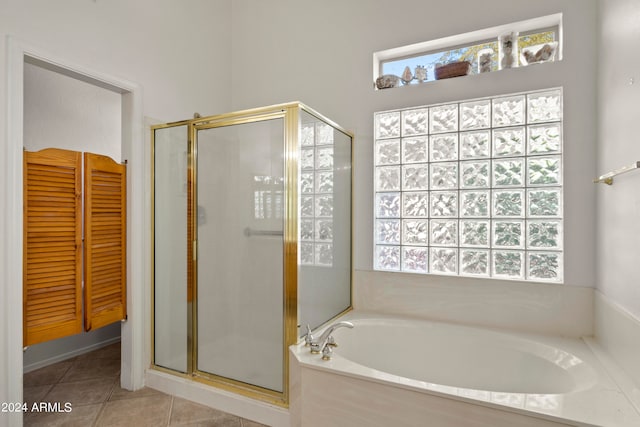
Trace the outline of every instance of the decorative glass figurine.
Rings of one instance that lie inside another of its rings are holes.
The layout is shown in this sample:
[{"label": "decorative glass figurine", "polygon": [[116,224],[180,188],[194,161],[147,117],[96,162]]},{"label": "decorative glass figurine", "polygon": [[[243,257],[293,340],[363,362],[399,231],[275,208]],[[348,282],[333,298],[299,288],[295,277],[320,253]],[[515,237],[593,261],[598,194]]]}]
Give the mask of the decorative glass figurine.
[{"label": "decorative glass figurine", "polygon": [[407,66],[406,66],[401,77],[403,84],[408,85],[413,80],[413,76],[409,67]]},{"label": "decorative glass figurine", "polygon": [[491,71],[492,61],[492,57],[494,53],[493,49],[489,48],[485,48],[478,52],[478,73],[485,73]]},{"label": "decorative glass figurine", "polygon": [[518,32],[512,32],[504,34],[499,37],[499,47],[500,65],[500,69],[506,69],[518,66],[518,41],[517,43],[518,36]]},{"label": "decorative glass figurine", "polygon": [[423,83],[427,78],[427,71],[425,67],[421,65],[417,65],[415,69],[414,74],[415,78],[419,83]]}]

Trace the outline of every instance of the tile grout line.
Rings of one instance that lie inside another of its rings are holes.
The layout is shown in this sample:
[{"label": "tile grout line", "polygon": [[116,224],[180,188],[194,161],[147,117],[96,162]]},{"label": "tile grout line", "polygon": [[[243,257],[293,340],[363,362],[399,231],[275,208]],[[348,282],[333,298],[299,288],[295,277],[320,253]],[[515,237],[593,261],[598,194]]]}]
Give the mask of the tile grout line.
[{"label": "tile grout line", "polygon": [[71,359],[67,359],[71,362],[69,365],[69,366],[56,382],[54,385],[54,386],[60,384],[64,378],[74,366],[77,361],[77,356],[76,356]]},{"label": "tile grout line", "polygon": [[119,375],[117,375],[115,380],[114,380],[110,391],[108,395],[103,403],[110,401],[116,387],[119,387],[120,382],[120,378]]},{"label": "tile grout line", "polygon": [[102,402],[101,405],[101,406],[92,424],[92,427],[97,427],[97,426],[102,414],[103,414],[106,404],[106,402]]},{"label": "tile grout line", "polygon": [[[65,372],[56,383],[49,385],[49,389],[47,391],[40,399],[41,402],[46,402],[48,397],[59,383],[60,379],[65,375],[68,370],[68,368]],[[36,416],[32,413],[31,413],[27,415],[29,416],[34,417]]]},{"label": "tile grout line", "polygon": [[107,403],[110,399],[113,394],[113,392],[115,388],[119,381],[119,378],[115,378],[117,379],[113,381],[111,389],[104,401],[102,402],[101,403],[100,409],[97,414],[92,425],[93,427],[97,426],[97,424],[101,416],[105,409]]},{"label": "tile grout line", "polygon": [[171,418],[173,409],[174,401],[174,396],[172,395],[168,395],[171,397],[171,401],[169,407],[168,415],[167,420],[167,427],[170,426]]},{"label": "tile grout line", "polygon": [[101,406],[92,425],[92,427],[96,427],[105,409],[107,404],[110,400],[113,395],[116,386],[119,386],[120,381],[120,377],[118,375],[114,381],[113,381],[111,389],[104,401],[101,404]]}]

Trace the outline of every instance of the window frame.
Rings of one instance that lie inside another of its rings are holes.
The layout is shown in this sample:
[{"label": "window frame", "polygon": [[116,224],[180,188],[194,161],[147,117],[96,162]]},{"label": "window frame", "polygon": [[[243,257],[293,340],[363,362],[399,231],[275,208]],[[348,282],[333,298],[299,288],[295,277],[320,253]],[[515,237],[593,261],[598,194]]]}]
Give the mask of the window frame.
[{"label": "window frame", "polygon": [[[550,15],[465,33],[379,51],[373,53],[373,81],[383,75],[383,64],[391,62],[435,53],[443,52],[490,42],[497,40],[500,35],[510,32],[518,32],[519,37],[551,30],[555,30],[558,45],[555,55],[555,61],[562,61],[563,47],[562,13]],[[520,58],[518,58],[518,66],[520,63]]]}]

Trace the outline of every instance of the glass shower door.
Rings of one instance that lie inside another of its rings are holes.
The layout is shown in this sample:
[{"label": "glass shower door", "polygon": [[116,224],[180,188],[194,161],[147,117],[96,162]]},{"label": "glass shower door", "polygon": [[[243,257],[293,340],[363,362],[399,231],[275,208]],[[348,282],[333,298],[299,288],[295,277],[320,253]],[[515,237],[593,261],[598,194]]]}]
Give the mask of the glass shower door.
[{"label": "glass shower door", "polygon": [[154,130],[153,156],[154,168],[153,191],[154,197],[154,228],[159,231],[154,234],[154,365],[184,373],[188,372],[189,366],[187,347],[189,340],[189,309],[191,301],[188,297],[188,272],[189,268],[187,236],[188,228],[188,138],[187,125],[162,127]]},{"label": "glass shower door", "polygon": [[284,352],[283,275],[284,242],[283,235],[285,201],[284,186],[284,118],[273,119],[207,128],[197,128],[197,263],[196,283],[197,301],[197,328],[196,371],[280,392],[284,390],[283,380]]}]

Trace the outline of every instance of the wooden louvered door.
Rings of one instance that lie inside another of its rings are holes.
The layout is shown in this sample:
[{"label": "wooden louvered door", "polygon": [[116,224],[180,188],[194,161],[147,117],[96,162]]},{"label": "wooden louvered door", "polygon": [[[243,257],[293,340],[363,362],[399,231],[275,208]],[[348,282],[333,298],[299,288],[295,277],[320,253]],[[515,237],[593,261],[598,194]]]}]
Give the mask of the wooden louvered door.
[{"label": "wooden louvered door", "polygon": [[24,157],[23,325],[23,340],[25,346],[80,333],[83,329],[83,304],[82,281],[84,264],[84,329],[89,331],[126,318],[126,168],[105,156],[85,153],[84,217],[85,225],[84,260],[82,246],[82,153],[58,149],[47,149],[36,152],[25,152]]},{"label": "wooden louvered door", "polygon": [[47,149],[37,152],[24,152],[24,172],[23,273],[23,341],[26,346],[82,332],[82,297],[81,293],[82,261],[81,170],[81,153],[57,149]]},{"label": "wooden louvered door", "polygon": [[126,166],[115,162],[108,157],[85,152],[85,181],[84,185],[85,211],[85,329],[89,331],[126,318]]}]

